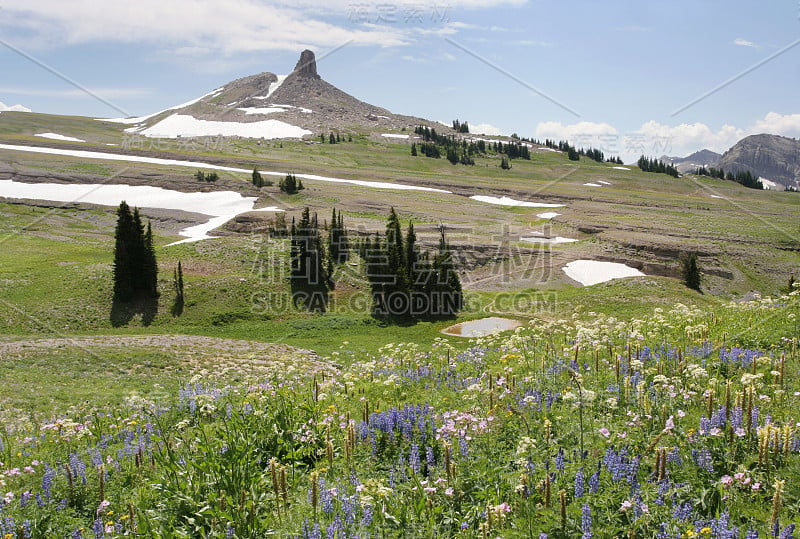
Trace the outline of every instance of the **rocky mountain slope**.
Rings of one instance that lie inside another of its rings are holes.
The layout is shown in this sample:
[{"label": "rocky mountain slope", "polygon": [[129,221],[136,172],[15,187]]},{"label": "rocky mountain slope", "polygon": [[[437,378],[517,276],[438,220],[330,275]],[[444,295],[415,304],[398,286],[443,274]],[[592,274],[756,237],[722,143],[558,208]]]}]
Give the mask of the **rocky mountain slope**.
[{"label": "rocky mountain slope", "polygon": [[787,187],[800,187],[800,141],[782,136],[765,134],[746,136],[724,154],[717,165],[727,171],[749,171],[758,176]]},{"label": "rocky mountain slope", "polygon": [[325,81],[318,73],[315,56],[311,50],[304,50],[290,75],[277,75],[271,72],[265,72],[235,80],[191,102],[143,118],[110,120],[134,125],[126,131],[152,137],[169,138],[210,135],[247,136],[257,138],[296,138],[334,131],[347,131],[357,126],[367,125],[388,129],[397,129],[419,125],[436,125],[426,120],[394,114],[387,110],[361,101]]}]

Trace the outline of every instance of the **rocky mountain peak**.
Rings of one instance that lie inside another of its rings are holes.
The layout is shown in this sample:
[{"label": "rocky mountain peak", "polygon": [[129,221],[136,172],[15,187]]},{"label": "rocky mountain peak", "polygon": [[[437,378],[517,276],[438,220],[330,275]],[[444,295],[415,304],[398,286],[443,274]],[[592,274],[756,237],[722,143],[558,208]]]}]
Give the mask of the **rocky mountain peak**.
[{"label": "rocky mountain peak", "polygon": [[311,77],[317,79],[321,79],[317,72],[315,56],[313,51],[306,49],[302,53],[294,69],[294,74],[300,76]]}]

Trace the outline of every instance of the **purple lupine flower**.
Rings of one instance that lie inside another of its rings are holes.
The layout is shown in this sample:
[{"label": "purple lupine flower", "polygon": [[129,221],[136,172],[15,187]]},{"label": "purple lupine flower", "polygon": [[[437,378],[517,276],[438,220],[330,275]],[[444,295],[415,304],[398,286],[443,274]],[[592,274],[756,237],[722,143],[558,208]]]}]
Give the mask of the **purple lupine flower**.
[{"label": "purple lupine flower", "polygon": [[580,468],[576,473],[575,477],[574,494],[574,498],[579,498],[584,495],[585,483],[583,468]]},{"label": "purple lupine flower", "polygon": [[676,464],[678,466],[682,466],[683,462],[680,454],[680,450],[678,447],[674,447],[667,453],[667,462]]},{"label": "purple lupine flower", "polygon": [[409,465],[414,473],[419,473],[420,467],[420,462],[419,447],[416,443],[411,445],[409,456]]},{"label": "purple lupine flower", "polygon": [[692,510],[692,503],[688,501],[682,504],[678,504],[673,511],[673,518],[683,521],[687,521],[691,518]]},{"label": "purple lupine flower", "polygon": [[362,513],[361,522],[363,526],[368,526],[372,523],[374,509],[372,505],[367,505],[362,508]]},{"label": "purple lupine flower", "polygon": [[86,451],[89,454],[92,465],[96,467],[103,464],[103,460],[102,456],[100,452],[97,448],[90,448]]},{"label": "purple lupine flower", "polygon": [[302,539],[321,539],[322,535],[319,523],[315,522],[313,527],[309,528],[307,519],[303,524],[302,533]]},{"label": "purple lupine flower", "polygon": [[589,490],[591,494],[596,494],[599,490],[599,484],[600,472],[596,471],[590,476],[589,483]]},{"label": "purple lupine flower", "polygon": [[588,503],[583,503],[582,510],[581,529],[583,533],[582,539],[591,539],[593,535],[592,532],[592,524],[591,511],[590,507]]},{"label": "purple lupine flower", "polygon": [[228,524],[226,531],[226,536],[225,534],[226,539],[233,539],[235,536],[235,530],[233,526],[229,525]]},{"label": "purple lupine flower", "polygon": [[433,467],[435,464],[435,458],[434,451],[432,446],[427,446],[426,449],[426,462],[428,466],[429,469]]},{"label": "purple lupine flower", "polygon": [[77,453],[71,453],[69,457],[69,464],[73,474],[77,477],[80,478],[83,484],[87,484],[86,466]]},{"label": "purple lupine flower", "polygon": [[105,534],[102,519],[98,518],[93,522],[93,532],[96,539],[100,539],[104,538]]},{"label": "purple lupine flower", "polygon": [[41,488],[44,494],[45,498],[49,499],[51,496],[51,490],[52,486],[56,473],[55,469],[48,464],[45,464],[45,471],[43,475],[41,484]]},{"label": "purple lupine flower", "polygon": [[344,530],[341,519],[338,514],[337,514],[333,522],[327,527],[326,532],[326,539],[332,539],[342,536]]},{"label": "purple lupine flower", "polygon": [[695,449],[692,449],[692,455],[694,460],[696,464],[699,468],[704,469],[710,472],[713,471],[713,459],[711,455],[710,450],[706,447],[704,447],[699,450]]},{"label": "purple lupine flower", "polygon": [[759,539],[759,532],[756,530],[752,529],[748,529],[747,533],[746,531],[745,539]]},{"label": "purple lupine flower", "polygon": [[355,521],[356,504],[354,502],[356,498],[353,496],[344,496],[342,499],[342,511],[345,516],[344,520],[346,524],[353,524]]},{"label": "purple lupine flower", "polygon": [[780,539],[794,539],[794,532],[796,525],[794,524],[788,524],[783,530],[780,535]]},{"label": "purple lupine flower", "polygon": [[556,456],[555,462],[555,466],[558,471],[563,471],[564,469],[564,453],[563,448],[559,448],[559,449]]}]

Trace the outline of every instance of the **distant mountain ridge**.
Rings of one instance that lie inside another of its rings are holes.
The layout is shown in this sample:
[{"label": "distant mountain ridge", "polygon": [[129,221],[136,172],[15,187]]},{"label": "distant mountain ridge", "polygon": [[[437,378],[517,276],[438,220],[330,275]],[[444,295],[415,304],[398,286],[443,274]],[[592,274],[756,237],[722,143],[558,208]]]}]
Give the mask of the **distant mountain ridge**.
[{"label": "distant mountain ridge", "polygon": [[666,163],[670,163],[677,168],[680,173],[691,173],[696,169],[703,166],[710,167],[716,167],[722,155],[707,149],[703,149],[688,156],[683,158],[663,155],[660,159]]},{"label": "distant mountain ridge", "polygon": [[753,174],[786,187],[800,188],[800,140],[777,135],[761,134],[746,137],[738,142],[720,157],[718,165],[726,171],[749,171]]}]

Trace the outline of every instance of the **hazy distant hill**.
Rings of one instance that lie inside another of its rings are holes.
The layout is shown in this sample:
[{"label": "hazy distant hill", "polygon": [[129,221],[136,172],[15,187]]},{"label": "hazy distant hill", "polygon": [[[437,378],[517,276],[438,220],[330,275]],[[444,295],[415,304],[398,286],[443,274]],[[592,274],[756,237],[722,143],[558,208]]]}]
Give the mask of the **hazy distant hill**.
[{"label": "hazy distant hill", "polygon": [[679,157],[663,156],[660,159],[666,163],[671,163],[682,173],[692,172],[696,169],[703,166],[709,167],[710,166],[716,167],[722,155],[707,149],[703,149],[688,156],[683,158]]}]

